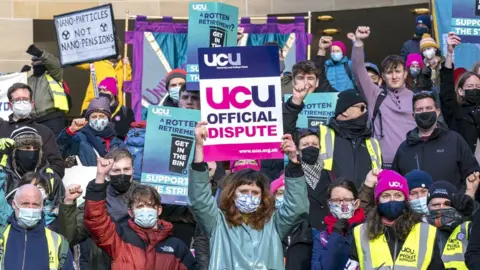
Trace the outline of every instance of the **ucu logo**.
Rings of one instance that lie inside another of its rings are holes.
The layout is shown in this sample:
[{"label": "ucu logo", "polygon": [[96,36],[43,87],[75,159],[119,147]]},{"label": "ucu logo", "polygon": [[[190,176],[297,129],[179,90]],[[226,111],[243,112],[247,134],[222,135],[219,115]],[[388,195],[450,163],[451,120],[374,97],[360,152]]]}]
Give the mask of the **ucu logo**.
[{"label": "ucu logo", "polygon": [[211,62],[209,59],[209,55],[204,55],[204,63],[208,66],[212,67],[219,66],[225,66],[229,64],[233,66],[237,66],[241,65],[241,58],[240,53],[237,53],[236,56],[235,61],[233,55],[230,53],[227,54],[214,54],[213,53],[212,58]]},{"label": "ucu logo", "polygon": [[394,181],[396,182],[389,182],[389,186],[392,187],[403,188],[403,185],[401,183]]},{"label": "ucu logo", "polygon": [[[232,106],[239,109],[243,109],[248,107],[252,102],[259,107],[274,107],[276,102],[275,95],[275,85],[268,85],[268,98],[264,101],[260,100],[259,95],[259,91],[258,86],[252,86],[250,91],[250,89],[243,86],[237,86],[230,90],[229,87],[222,87],[222,100],[218,103],[213,100],[213,87],[206,87],[206,99],[209,106],[214,109],[228,109]],[[243,94],[246,98],[240,99],[244,101],[238,101],[239,94]],[[252,97],[250,98],[248,96]]]},{"label": "ucu logo", "polygon": [[164,116],[170,116],[169,109],[161,108],[153,108],[152,110],[155,115]]},{"label": "ucu logo", "polygon": [[207,9],[207,5],[205,4],[195,4],[192,6],[193,10],[198,11],[208,11]]}]

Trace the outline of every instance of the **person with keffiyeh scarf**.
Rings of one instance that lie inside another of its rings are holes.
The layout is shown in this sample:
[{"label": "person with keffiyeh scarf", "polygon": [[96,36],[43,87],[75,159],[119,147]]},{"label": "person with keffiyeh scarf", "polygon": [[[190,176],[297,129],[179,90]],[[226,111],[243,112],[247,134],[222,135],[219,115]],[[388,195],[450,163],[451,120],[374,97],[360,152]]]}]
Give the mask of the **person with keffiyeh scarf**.
[{"label": "person with keffiyeh scarf", "polygon": [[116,132],[110,122],[111,120],[110,101],[104,97],[100,97],[91,101],[84,118],[78,119],[74,119],[70,127],[65,128],[58,136],[57,141],[60,151],[64,157],[73,156],[78,156],[83,166],[96,166],[97,162],[97,157],[104,157],[107,153],[116,148],[125,148],[124,142],[116,136]]}]

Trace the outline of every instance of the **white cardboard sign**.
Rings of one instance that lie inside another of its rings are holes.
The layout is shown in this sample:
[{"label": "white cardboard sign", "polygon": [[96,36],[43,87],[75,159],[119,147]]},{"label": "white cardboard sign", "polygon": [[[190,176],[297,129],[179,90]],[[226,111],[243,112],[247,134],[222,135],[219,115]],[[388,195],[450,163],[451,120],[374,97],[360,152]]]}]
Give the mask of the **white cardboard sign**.
[{"label": "white cardboard sign", "polygon": [[116,37],[114,21],[114,16],[111,4],[105,5],[55,16],[54,19],[59,49],[60,60],[63,67],[68,66],[72,66],[77,64],[93,62],[113,57],[118,55],[118,48],[116,42]]}]

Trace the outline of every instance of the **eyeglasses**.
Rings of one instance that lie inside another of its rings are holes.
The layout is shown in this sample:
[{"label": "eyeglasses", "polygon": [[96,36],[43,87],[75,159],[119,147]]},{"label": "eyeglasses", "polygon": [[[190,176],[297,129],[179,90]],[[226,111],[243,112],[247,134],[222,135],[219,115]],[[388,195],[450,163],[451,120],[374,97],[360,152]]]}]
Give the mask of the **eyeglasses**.
[{"label": "eyeglasses", "polygon": [[366,106],[364,105],[353,105],[355,106],[351,106],[354,107],[359,108],[362,113],[365,112],[366,108]]},{"label": "eyeglasses", "polygon": [[347,198],[345,199],[331,199],[327,201],[334,204],[348,204],[353,203],[357,200],[353,198]]},{"label": "eyeglasses", "polygon": [[12,104],[30,104],[31,102],[31,100],[29,99],[18,99],[16,100],[12,100]]}]

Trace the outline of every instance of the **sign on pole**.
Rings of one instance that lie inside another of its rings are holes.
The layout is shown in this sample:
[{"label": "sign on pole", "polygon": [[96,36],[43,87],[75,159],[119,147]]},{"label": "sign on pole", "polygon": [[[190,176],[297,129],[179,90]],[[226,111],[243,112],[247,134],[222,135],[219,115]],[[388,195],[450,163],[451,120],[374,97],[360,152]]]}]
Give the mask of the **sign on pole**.
[{"label": "sign on pole", "polygon": [[273,46],[257,46],[255,47],[206,48],[199,50],[200,83],[201,119],[208,122],[208,140],[206,140],[204,149],[206,161],[214,161],[248,159],[269,159],[282,158],[283,155],[280,150],[281,139],[283,132],[281,89],[278,48]]},{"label": "sign on pole", "polygon": [[195,138],[194,131],[196,125],[200,118],[200,112],[197,110],[192,110],[169,107],[157,106],[149,106],[148,110],[147,126],[146,130],[141,182],[144,184],[149,184],[156,188],[162,198],[162,203],[182,205],[187,205],[188,187],[188,168],[193,159]]},{"label": "sign on pole", "polygon": [[462,43],[480,43],[480,0],[452,0],[452,22],[451,20],[452,30],[462,39]]},{"label": "sign on pole", "polygon": [[238,22],[238,9],[237,7],[215,2],[191,2],[189,6],[188,36],[187,59],[187,72],[186,87],[188,91],[198,91],[199,87],[198,52],[198,48],[210,48],[236,46]]},{"label": "sign on pole", "polygon": [[15,83],[22,83],[27,84],[27,75],[26,71],[21,73],[13,73],[2,75],[0,77],[0,118],[1,118],[8,121],[8,118],[12,111],[10,107],[8,98],[7,93],[9,88]]},{"label": "sign on pole", "polygon": [[119,52],[116,42],[116,31],[114,23],[114,16],[111,4],[108,4],[92,8],[54,16],[54,20],[56,29],[57,39],[62,67],[102,60],[117,56]]}]

